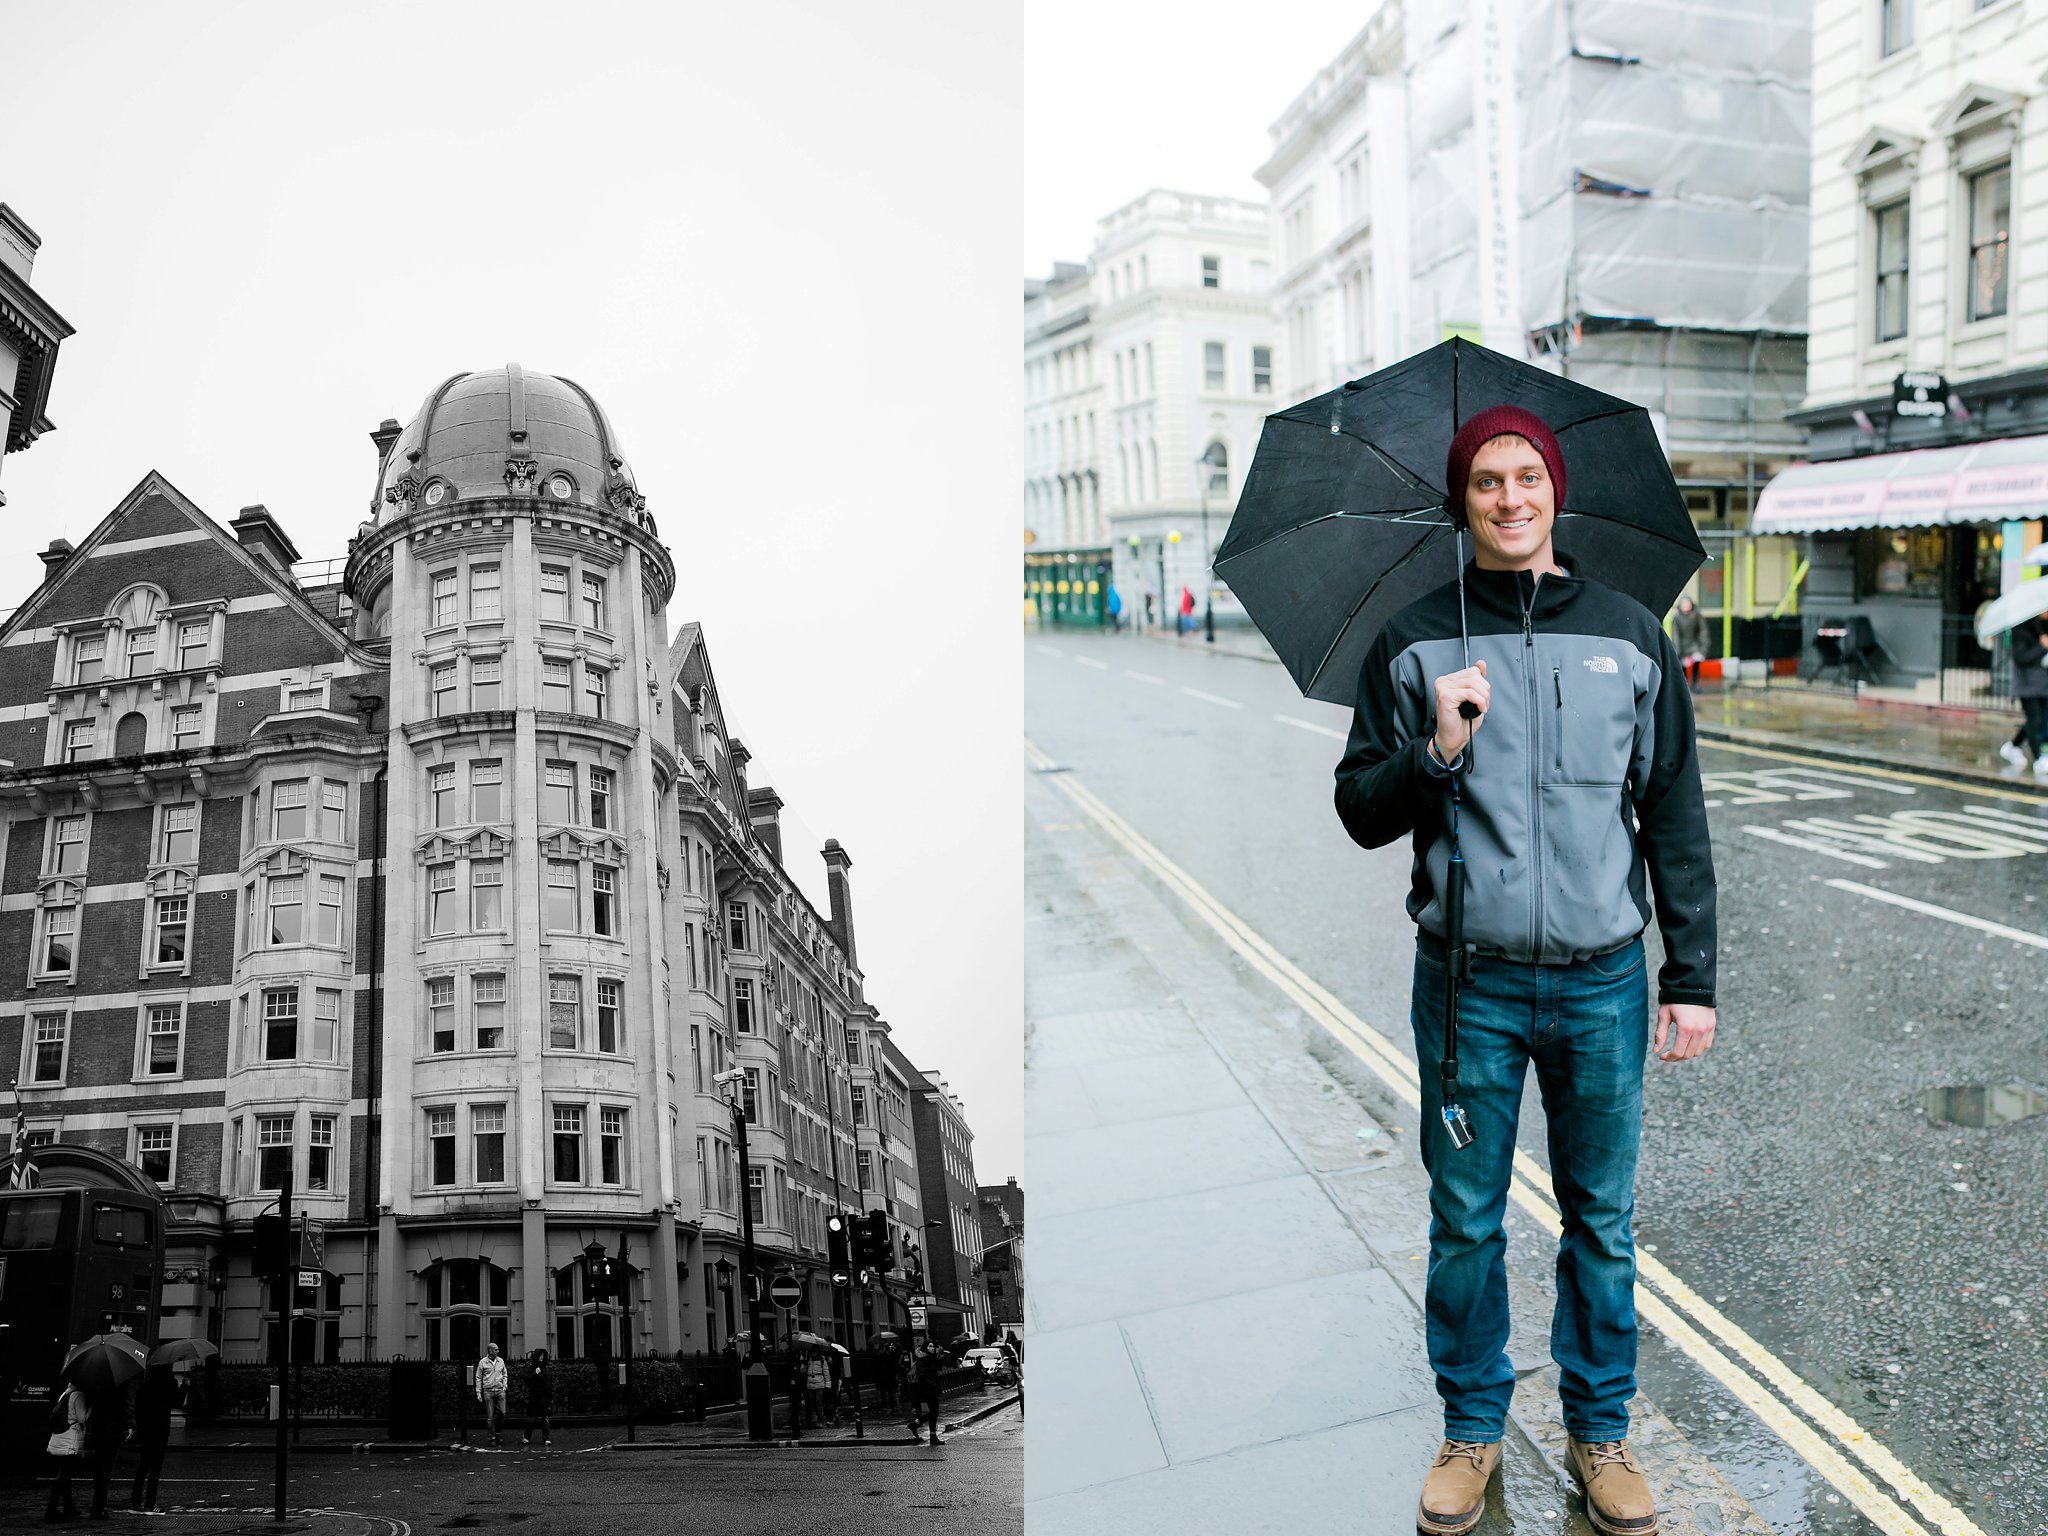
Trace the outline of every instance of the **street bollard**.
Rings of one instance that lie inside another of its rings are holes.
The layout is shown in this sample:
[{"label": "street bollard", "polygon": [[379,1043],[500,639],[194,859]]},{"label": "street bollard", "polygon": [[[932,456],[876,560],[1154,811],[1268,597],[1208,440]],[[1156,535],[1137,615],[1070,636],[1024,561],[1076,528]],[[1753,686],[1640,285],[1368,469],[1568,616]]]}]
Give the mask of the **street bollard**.
[{"label": "street bollard", "polygon": [[771,1386],[766,1365],[757,1359],[745,1371],[744,1381],[747,1409],[748,1435],[751,1441],[772,1441],[772,1409]]},{"label": "street bollard", "polygon": [[458,1396],[458,1429],[459,1443],[466,1446],[468,1442],[468,1401],[474,1389],[476,1367],[472,1363],[463,1367],[463,1377]]}]

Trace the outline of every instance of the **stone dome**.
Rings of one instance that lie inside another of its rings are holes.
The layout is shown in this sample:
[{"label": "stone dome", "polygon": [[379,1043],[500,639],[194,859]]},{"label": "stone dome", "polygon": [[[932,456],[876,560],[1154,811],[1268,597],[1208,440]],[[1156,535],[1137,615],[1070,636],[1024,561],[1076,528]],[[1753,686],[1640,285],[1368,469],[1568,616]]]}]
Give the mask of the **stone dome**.
[{"label": "stone dome", "polygon": [[493,370],[455,375],[434,389],[382,458],[371,514],[380,520],[469,499],[518,495],[601,509],[628,516],[644,512],[645,505],[600,405],[576,383],[511,364]]}]

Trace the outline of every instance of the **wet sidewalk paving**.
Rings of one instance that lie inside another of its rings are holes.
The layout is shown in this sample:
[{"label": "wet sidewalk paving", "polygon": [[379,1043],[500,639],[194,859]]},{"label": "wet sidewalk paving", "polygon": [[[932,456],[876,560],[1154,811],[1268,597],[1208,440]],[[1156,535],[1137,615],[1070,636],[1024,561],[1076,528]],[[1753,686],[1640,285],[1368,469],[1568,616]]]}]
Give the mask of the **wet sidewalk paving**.
[{"label": "wet sidewalk paving", "polygon": [[[1026,1479],[1027,1519],[1035,1536],[1190,1531],[1349,1533],[1410,1530],[1421,1479],[1440,1440],[1441,1417],[1426,1359],[1420,1301],[1427,1237],[1427,1179],[1410,1150],[1410,1113],[1284,996],[1208,933],[1182,924],[1183,907],[1042,771],[1026,773],[1026,1110],[1035,1213],[1029,1347],[1035,1403]],[[1534,1264],[1513,1273],[1513,1358],[1524,1367],[1503,1463],[1479,1531],[1590,1532],[1580,1501],[1561,1476],[1554,1371],[1548,1362],[1549,1273]],[[1768,1528],[1654,1407],[1638,1397],[1633,1444],[1660,1492],[1667,1536],[1768,1536]]]}]

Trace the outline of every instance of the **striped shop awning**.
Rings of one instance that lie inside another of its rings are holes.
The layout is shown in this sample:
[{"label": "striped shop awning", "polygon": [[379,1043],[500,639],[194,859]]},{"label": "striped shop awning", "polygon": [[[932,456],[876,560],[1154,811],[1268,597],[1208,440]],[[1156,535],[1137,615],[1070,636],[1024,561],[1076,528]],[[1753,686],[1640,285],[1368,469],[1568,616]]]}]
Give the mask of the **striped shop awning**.
[{"label": "striped shop awning", "polygon": [[1752,532],[1781,534],[1998,522],[2048,517],[2048,435],[1993,439],[1962,445],[1794,465],[1776,476],[1762,490]]}]

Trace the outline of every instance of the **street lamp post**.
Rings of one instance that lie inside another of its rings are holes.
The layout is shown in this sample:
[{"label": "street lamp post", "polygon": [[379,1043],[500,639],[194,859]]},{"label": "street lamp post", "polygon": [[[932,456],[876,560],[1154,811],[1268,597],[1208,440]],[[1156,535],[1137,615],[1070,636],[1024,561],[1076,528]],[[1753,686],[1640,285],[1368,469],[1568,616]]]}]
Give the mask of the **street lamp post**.
[{"label": "street lamp post", "polygon": [[740,1166],[743,1257],[741,1280],[746,1289],[749,1342],[745,1380],[749,1440],[767,1441],[772,1438],[769,1373],[761,1352],[760,1292],[750,1194],[751,1187],[746,1115],[736,1086],[745,1078],[744,1068],[734,1068],[713,1077],[714,1084],[727,1090]]},{"label": "street lamp post", "polygon": [[1223,466],[1219,461],[1226,454],[1221,442],[1212,442],[1196,462],[1201,490],[1201,507],[1204,553],[1205,597],[1205,641],[1213,645],[1215,638],[1213,611],[1214,574],[1213,570],[1214,552],[1209,533],[1209,499],[1215,475]]}]

